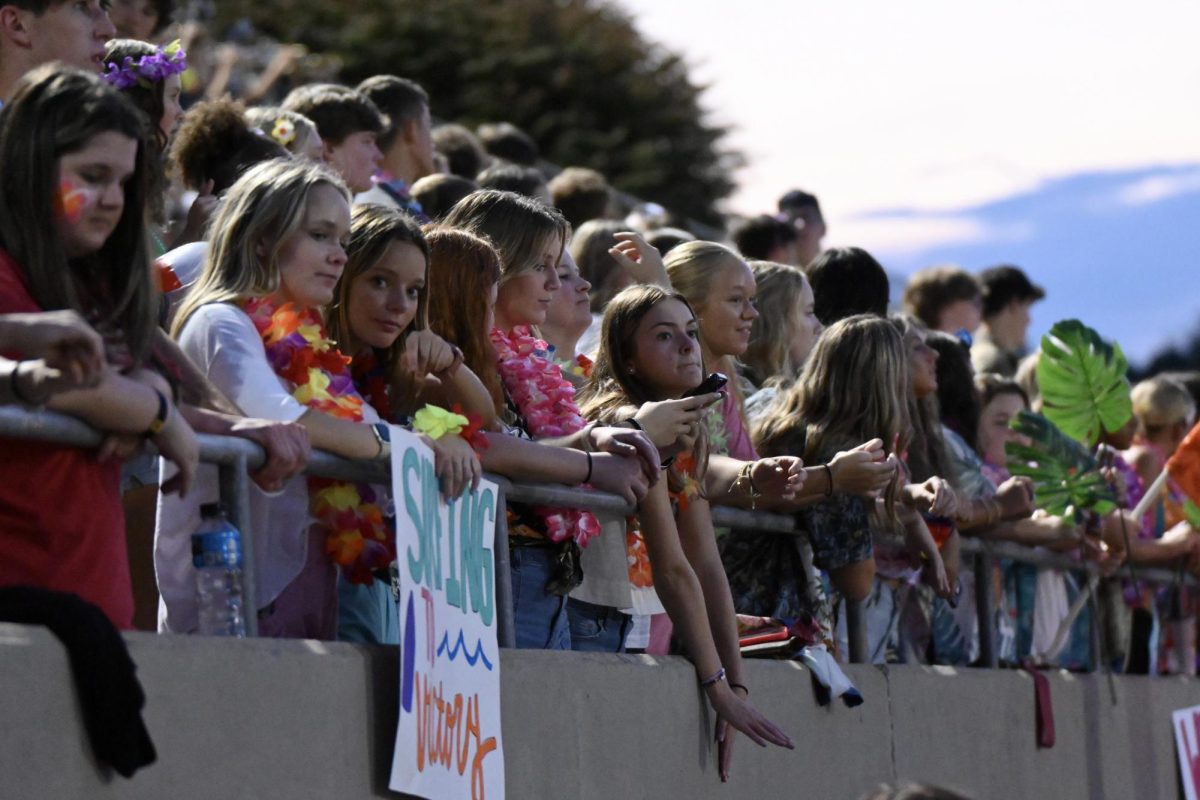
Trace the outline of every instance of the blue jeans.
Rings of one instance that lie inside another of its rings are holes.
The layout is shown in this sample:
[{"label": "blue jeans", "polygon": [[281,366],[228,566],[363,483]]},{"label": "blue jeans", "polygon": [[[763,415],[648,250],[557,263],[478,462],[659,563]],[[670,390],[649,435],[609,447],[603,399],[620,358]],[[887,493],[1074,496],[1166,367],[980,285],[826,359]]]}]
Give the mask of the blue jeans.
[{"label": "blue jeans", "polygon": [[571,643],[571,649],[576,651],[620,653],[625,651],[625,640],[632,618],[618,609],[569,598],[567,604]]},{"label": "blue jeans", "polygon": [[516,647],[524,649],[570,650],[571,640],[567,617],[566,597],[546,592],[545,586],[551,576],[555,561],[555,552],[552,548],[533,546],[510,547],[509,553],[514,613]]}]

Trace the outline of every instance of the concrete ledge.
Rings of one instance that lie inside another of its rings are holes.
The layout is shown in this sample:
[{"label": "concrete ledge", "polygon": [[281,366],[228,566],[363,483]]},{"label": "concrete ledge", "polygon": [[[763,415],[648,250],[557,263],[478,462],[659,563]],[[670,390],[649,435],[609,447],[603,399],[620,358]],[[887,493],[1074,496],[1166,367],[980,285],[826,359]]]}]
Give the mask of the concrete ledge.
[{"label": "concrete ledge", "polygon": [[[857,708],[816,705],[808,670],[791,662],[751,661],[747,672],[754,702],[798,742],[794,752],[739,741],[731,781],[723,786],[717,777],[711,713],[702,700],[690,665],[682,659],[525,651],[502,651],[504,728],[509,798],[730,798],[763,797],[855,798],[876,783],[905,777],[956,786],[977,798],[1166,798],[1178,792],[1169,711],[1200,703],[1200,684],[1186,679],[1117,678],[1115,706],[1103,676],[1052,675],[1058,744],[1048,751],[1035,746],[1033,684],[1024,673],[930,668],[847,668],[867,702]],[[258,798],[397,797],[386,790],[396,712],[396,652],[341,644],[269,640],[238,641],[132,634],[127,638],[148,698],[145,717],[159,753],[159,762],[128,780],[107,775],[94,762],[81,724],[65,651],[44,629],[0,624],[0,798]]]}]

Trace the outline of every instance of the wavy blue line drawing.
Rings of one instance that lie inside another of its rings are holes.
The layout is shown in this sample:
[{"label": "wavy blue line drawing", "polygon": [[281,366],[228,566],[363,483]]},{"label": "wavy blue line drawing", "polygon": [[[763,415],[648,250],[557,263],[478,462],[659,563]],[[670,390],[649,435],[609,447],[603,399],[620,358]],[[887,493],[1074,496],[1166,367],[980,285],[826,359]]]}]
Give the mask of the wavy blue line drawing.
[{"label": "wavy blue line drawing", "polygon": [[[474,653],[468,653],[464,639],[464,632],[460,629],[457,640],[447,656],[450,661],[454,661],[461,649],[464,657],[470,666],[474,666],[480,660],[488,671],[493,671],[493,666],[484,652],[481,639],[477,639],[477,645]],[[449,646],[448,632],[445,632],[436,652],[437,656],[441,656]]]}]

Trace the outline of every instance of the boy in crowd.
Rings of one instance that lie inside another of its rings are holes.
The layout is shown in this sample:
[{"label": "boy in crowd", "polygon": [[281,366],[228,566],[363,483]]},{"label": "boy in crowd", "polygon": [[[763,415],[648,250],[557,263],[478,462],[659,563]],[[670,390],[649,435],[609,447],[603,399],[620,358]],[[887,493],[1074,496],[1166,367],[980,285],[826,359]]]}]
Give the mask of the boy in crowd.
[{"label": "boy in crowd", "polygon": [[293,90],[284,101],[283,108],[302,114],[314,122],[323,141],[323,158],[343,179],[351,191],[357,194],[370,190],[373,186],[372,179],[384,159],[377,143],[378,138],[387,128],[387,120],[371,100],[356,90],[333,84],[313,84]]},{"label": "boy in crowd", "polygon": [[431,114],[427,95],[423,88],[413,81],[390,75],[376,75],[358,84],[357,91],[370,100],[388,120],[388,127],[378,136],[378,145],[383,154],[381,171],[375,178],[374,186],[356,196],[355,203],[374,203],[396,206],[421,222],[430,221],[419,204],[411,195],[410,187],[418,180],[435,172]]},{"label": "boy in crowd", "polygon": [[16,83],[26,72],[40,64],[56,60],[78,69],[100,72],[107,41],[115,36],[116,31],[107,13],[107,4],[101,0],[80,0],[73,2],[46,0],[16,0],[0,5],[0,100],[7,101]]},{"label": "boy in crowd", "polygon": [[1030,309],[1033,303],[1045,297],[1043,288],[1032,283],[1021,269],[1010,265],[1001,265],[984,270],[979,276],[983,294],[983,320],[972,345],[971,354],[976,373],[992,372],[1010,377],[1014,375],[1021,358],[1025,353],[1026,337],[1030,321]]}]

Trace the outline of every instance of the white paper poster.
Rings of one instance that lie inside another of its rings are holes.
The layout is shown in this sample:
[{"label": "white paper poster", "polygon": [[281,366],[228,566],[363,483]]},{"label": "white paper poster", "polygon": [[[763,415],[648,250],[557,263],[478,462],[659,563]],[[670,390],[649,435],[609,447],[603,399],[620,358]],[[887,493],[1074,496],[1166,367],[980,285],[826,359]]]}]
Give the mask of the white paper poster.
[{"label": "white paper poster", "polygon": [[1197,789],[1200,785],[1200,705],[1173,712],[1172,719],[1184,793],[1187,800],[1197,800]]},{"label": "white paper poster", "polygon": [[440,497],[432,453],[414,434],[392,427],[392,475],[397,528],[397,556],[400,578],[399,614],[401,642],[400,706],[390,785],[390,789],[432,799],[504,800],[504,769],[500,709],[500,678],[493,546],[498,509],[496,485],[483,480],[478,490],[448,504]]}]

